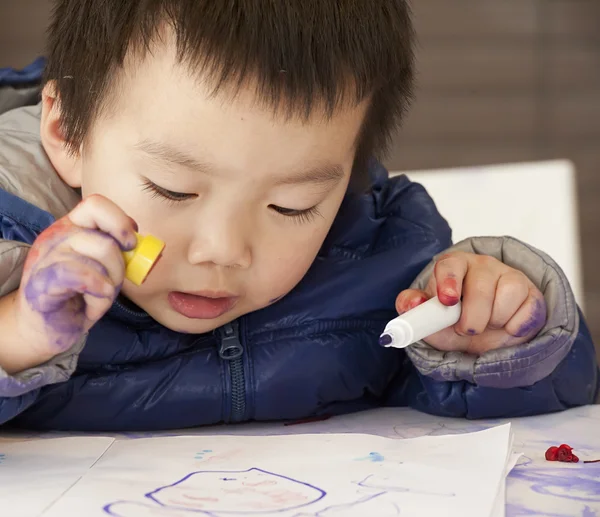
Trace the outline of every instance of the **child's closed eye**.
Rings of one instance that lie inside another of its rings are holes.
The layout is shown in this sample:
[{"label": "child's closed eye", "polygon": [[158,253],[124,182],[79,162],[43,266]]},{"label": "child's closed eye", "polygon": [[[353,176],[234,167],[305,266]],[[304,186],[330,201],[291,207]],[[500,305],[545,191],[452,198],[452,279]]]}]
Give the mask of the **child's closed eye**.
[{"label": "child's closed eye", "polygon": [[197,197],[197,194],[191,193],[184,193],[176,192],[163,188],[148,180],[145,180],[142,186],[143,190],[149,192],[153,198],[159,198],[173,202],[180,202]]},{"label": "child's closed eye", "polygon": [[[197,194],[191,193],[184,193],[172,191],[159,186],[149,180],[145,180],[142,186],[143,190],[149,192],[153,198],[158,198],[173,203],[179,203],[197,197]],[[275,205],[269,205],[270,208],[282,216],[289,218],[294,218],[297,222],[304,223],[310,222],[317,216],[321,216],[317,205],[306,209],[295,209],[287,208]]]},{"label": "child's closed eye", "polygon": [[307,223],[312,221],[315,217],[321,215],[318,209],[318,206],[316,205],[307,209],[291,209],[274,205],[269,205],[270,208],[279,214],[289,218],[295,218],[298,222],[303,223]]}]

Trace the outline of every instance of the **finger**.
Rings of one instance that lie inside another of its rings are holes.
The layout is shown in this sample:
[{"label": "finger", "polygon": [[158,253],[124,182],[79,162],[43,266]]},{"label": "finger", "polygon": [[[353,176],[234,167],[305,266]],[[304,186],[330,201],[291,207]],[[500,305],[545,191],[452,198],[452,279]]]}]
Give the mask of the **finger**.
[{"label": "finger", "polygon": [[505,326],[505,331],[512,336],[520,338],[530,338],[536,335],[543,327],[547,320],[547,308],[545,300],[543,296],[536,287],[532,285],[529,290],[529,294],[526,300]]},{"label": "finger", "polygon": [[100,297],[90,293],[83,294],[84,301],[86,305],[85,315],[90,324],[90,326],[102,318],[112,305],[118,293],[117,289],[113,289],[112,295],[105,297]]},{"label": "finger", "polygon": [[404,291],[399,294],[396,300],[396,309],[399,314],[402,314],[412,309],[428,300],[430,298],[425,291],[413,289],[409,289]]},{"label": "finger", "polygon": [[138,230],[135,222],[121,210],[118,206],[108,199],[99,195],[93,195],[88,197],[73,209],[67,216],[72,223],[80,227],[95,230],[99,230],[110,235],[118,242],[123,250],[131,250],[136,246],[137,240],[134,232]]},{"label": "finger", "polygon": [[499,276],[497,273],[490,269],[473,266],[468,272],[464,280],[463,286],[462,309],[461,317],[455,326],[455,331],[460,335],[474,335],[481,334],[487,327],[491,316],[494,302],[497,283]]},{"label": "finger", "polygon": [[503,329],[507,323],[516,313],[528,297],[531,283],[524,274],[515,270],[509,272],[501,275],[497,283],[494,303],[491,317],[489,322],[488,327],[492,329]]},{"label": "finger", "polygon": [[434,268],[434,273],[437,289],[437,295],[441,303],[448,306],[455,305],[459,302],[462,294],[462,287],[464,279],[468,269],[468,263],[466,257],[458,252],[440,257]]},{"label": "finger", "polygon": [[114,286],[121,286],[124,280],[125,270],[124,258],[116,241],[108,235],[99,231],[91,230],[83,230],[78,232],[64,242],[77,256],[89,258],[101,265],[105,270],[108,277]]},{"label": "finger", "polygon": [[116,289],[109,280],[96,266],[90,266],[89,259],[57,262],[35,270],[28,279],[24,287],[25,296],[29,304],[34,310],[45,314],[60,311],[66,302],[75,294],[88,295],[93,298],[106,298],[112,300],[116,295]]},{"label": "finger", "polygon": [[71,291],[70,290],[66,299],[61,302],[60,307],[55,310],[44,313],[44,318],[48,326],[55,334],[55,343],[61,350],[65,350],[72,346],[74,342],[106,313],[111,306],[113,301],[113,297],[97,297],[89,293],[83,294]]},{"label": "finger", "polygon": [[[120,289],[121,284],[115,284],[110,280],[108,271],[101,263],[91,258],[73,253],[67,256],[73,261],[86,265],[97,272],[109,286],[107,288],[108,296],[93,290],[88,290],[82,293],[83,301],[85,305],[85,316],[89,322],[94,323],[100,319],[109,309],[117,296]],[[116,246],[112,238],[99,232],[103,238],[111,241],[113,246]]]}]

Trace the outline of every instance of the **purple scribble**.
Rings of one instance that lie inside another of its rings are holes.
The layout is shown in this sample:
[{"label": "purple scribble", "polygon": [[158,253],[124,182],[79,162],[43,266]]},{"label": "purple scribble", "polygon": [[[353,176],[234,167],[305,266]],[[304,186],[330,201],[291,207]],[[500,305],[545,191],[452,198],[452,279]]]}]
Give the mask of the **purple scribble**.
[{"label": "purple scribble", "polygon": [[[506,503],[505,512],[506,517],[515,517],[538,516],[542,515],[545,517],[571,517],[576,514],[571,512],[567,514],[561,513],[549,513],[546,511],[540,513],[539,509],[531,509],[521,505]],[[598,513],[588,506],[584,507],[581,517],[598,517]]]},{"label": "purple scribble", "polygon": [[[515,504],[507,503],[505,509],[505,513],[506,517],[513,517],[540,516],[539,510],[531,509],[524,506]],[[544,517],[571,517],[573,514],[563,514],[551,513],[543,512]]]},{"label": "purple scribble", "polygon": [[474,329],[468,329],[467,333],[470,335],[476,335],[477,333],[478,332]]},{"label": "purple scribble", "polygon": [[547,316],[547,310],[545,300],[542,298],[536,298],[534,309],[531,314],[529,319],[519,328],[514,337],[524,337],[537,332],[543,327],[546,322]]},{"label": "purple scribble", "polygon": [[533,463],[533,461],[530,457],[523,455],[518,461],[515,468],[524,467],[525,467]]},{"label": "purple scribble", "polygon": [[519,479],[529,483],[532,491],[543,495],[549,495],[575,501],[594,502],[600,502],[600,468],[590,468],[586,466],[578,468],[532,469],[514,469],[509,476],[512,479]]}]

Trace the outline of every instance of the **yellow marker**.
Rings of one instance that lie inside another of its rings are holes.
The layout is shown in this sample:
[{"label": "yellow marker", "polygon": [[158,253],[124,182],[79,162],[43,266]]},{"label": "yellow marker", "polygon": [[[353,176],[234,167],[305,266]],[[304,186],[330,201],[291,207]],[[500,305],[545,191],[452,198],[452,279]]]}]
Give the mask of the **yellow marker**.
[{"label": "yellow marker", "polygon": [[126,278],[136,285],[141,285],[159,258],[165,246],[163,242],[157,238],[151,235],[142,236],[136,233],[137,241],[136,247],[130,251],[123,252],[126,268],[125,274]]}]

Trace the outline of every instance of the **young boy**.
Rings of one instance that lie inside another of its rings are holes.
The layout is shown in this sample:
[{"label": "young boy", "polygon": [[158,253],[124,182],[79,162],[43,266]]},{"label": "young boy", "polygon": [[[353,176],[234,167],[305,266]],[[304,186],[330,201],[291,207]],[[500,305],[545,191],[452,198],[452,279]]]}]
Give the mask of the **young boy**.
[{"label": "young boy", "polygon": [[[38,429],[103,430],[164,429],[249,420],[287,419],[357,410],[386,404],[407,405],[436,414],[474,418],[531,415],[593,402],[599,387],[593,343],[563,273],[547,255],[511,238],[477,238],[451,246],[450,230],[423,188],[404,177],[390,179],[374,157],[380,156],[407,106],[413,81],[412,30],[405,0],[288,0],[280,3],[261,0],[58,0],[49,34],[49,55],[41,104],[14,109],[0,117],[0,422]],[[446,306],[464,301],[459,323],[404,351],[380,347],[377,339],[388,320],[436,294]],[[136,229],[166,241],[164,255],[141,288],[124,279],[123,251],[134,246]]]}]

